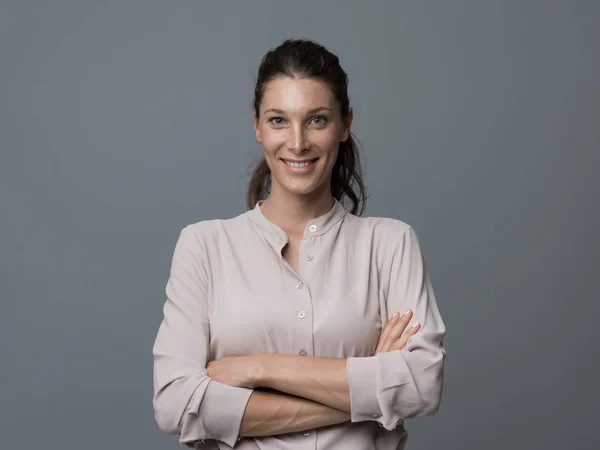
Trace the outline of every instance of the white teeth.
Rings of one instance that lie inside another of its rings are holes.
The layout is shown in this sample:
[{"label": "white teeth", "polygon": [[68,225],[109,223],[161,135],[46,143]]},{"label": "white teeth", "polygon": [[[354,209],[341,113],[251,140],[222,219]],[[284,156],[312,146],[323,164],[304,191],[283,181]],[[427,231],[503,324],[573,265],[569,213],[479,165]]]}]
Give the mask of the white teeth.
[{"label": "white teeth", "polygon": [[285,161],[286,163],[292,167],[297,168],[303,168],[309,165],[310,163],[310,161],[299,162]]}]

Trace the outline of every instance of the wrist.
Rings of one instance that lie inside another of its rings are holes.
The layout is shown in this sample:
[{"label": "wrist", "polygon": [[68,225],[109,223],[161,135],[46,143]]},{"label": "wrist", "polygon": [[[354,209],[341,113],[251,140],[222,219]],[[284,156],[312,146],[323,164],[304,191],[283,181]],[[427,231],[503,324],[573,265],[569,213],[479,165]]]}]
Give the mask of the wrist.
[{"label": "wrist", "polygon": [[272,355],[268,353],[260,353],[254,355],[255,359],[255,363],[254,368],[252,375],[253,383],[256,387],[260,387],[269,388],[269,383],[270,375],[272,374],[272,370],[271,365]]}]

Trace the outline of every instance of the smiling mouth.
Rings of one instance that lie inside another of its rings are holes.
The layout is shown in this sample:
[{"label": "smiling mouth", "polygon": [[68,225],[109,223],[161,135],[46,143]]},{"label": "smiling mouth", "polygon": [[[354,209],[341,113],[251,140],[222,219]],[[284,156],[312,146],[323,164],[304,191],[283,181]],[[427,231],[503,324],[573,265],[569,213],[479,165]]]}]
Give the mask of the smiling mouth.
[{"label": "smiling mouth", "polygon": [[300,169],[306,168],[315,163],[318,159],[318,158],[302,161],[301,162],[288,160],[283,159],[282,161],[287,165],[293,168]]}]

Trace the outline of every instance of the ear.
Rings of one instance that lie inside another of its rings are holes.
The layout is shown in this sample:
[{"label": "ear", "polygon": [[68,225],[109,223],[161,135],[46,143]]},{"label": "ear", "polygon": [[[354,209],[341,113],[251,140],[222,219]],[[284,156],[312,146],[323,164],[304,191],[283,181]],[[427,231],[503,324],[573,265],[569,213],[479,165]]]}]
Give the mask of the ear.
[{"label": "ear", "polygon": [[256,114],[256,111],[253,107],[252,112],[253,126],[254,128],[256,140],[257,142],[262,143],[262,138],[260,129],[258,125],[259,120]]},{"label": "ear", "polygon": [[353,120],[353,108],[349,107],[347,119],[344,121],[343,126],[342,135],[340,141],[344,142],[348,140],[350,136],[351,127]]}]

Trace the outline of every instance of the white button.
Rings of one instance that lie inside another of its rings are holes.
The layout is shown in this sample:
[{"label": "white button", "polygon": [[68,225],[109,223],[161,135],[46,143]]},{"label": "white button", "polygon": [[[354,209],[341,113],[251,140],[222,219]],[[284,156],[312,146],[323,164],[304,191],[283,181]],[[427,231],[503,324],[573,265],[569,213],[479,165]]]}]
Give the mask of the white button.
[{"label": "white button", "polygon": [[313,224],[309,226],[309,230],[312,234],[313,233],[317,231],[317,226]]},{"label": "white button", "polygon": [[213,435],[213,439],[218,440],[222,439],[220,438],[222,437],[218,434],[214,434],[216,435]]},{"label": "white button", "polygon": [[302,319],[306,316],[306,312],[304,311],[298,311],[298,313],[297,314],[300,319]]},{"label": "white button", "polygon": [[303,282],[302,281],[298,281],[297,285],[296,286],[297,289],[302,289],[303,285]]},{"label": "white button", "polygon": [[375,414],[372,414],[372,417],[376,419],[381,417],[381,415],[377,413],[373,413]]},{"label": "white button", "polygon": [[304,356],[306,356],[307,355],[307,351],[304,349],[302,349],[299,351],[299,355]]},{"label": "white button", "polygon": [[310,436],[311,432],[310,431],[306,431],[302,433],[304,434],[303,435],[307,437]]},{"label": "white button", "polygon": [[310,262],[311,261],[313,260],[313,256],[309,254],[308,253],[305,257],[305,260]]}]

